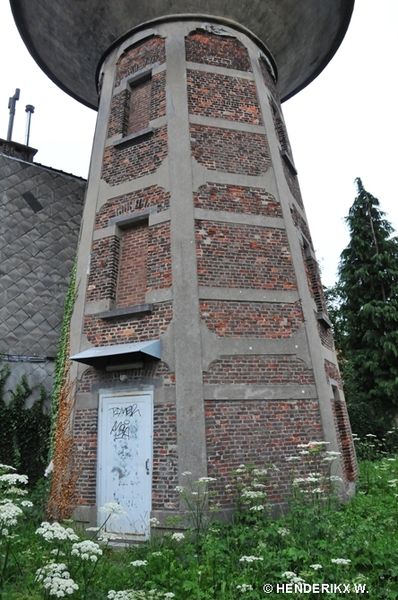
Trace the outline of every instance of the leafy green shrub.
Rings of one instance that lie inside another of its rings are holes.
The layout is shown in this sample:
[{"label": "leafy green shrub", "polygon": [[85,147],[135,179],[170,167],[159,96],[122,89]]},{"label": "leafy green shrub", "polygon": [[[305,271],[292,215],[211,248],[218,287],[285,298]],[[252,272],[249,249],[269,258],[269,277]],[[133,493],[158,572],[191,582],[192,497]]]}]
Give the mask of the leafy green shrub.
[{"label": "leafy green shrub", "polygon": [[22,376],[21,381],[11,393],[11,398],[7,405],[3,397],[5,385],[10,373],[8,365],[0,365],[0,462],[13,466],[18,471],[27,475],[31,488],[43,475],[48,459],[50,418],[45,409],[46,393],[42,385],[40,389],[40,395],[30,408],[26,408],[26,403],[33,391],[28,384],[26,376]]}]

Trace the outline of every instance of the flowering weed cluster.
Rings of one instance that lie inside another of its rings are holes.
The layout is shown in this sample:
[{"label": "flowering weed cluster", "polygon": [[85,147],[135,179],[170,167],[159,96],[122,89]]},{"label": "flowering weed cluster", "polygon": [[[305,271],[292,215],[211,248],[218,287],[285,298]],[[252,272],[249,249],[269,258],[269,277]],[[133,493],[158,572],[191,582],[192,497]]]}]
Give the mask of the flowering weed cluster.
[{"label": "flowering weed cluster", "polygon": [[[331,510],[327,501],[318,501],[319,512],[314,511],[312,499],[319,495],[311,489],[325,489],[318,497],[327,498],[334,483],[331,474],[334,463],[326,445],[310,444],[297,449],[297,459],[285,462],[290,473],[295,497],[290,513],[275,519],[270,518],[267,510],[251,508],[266,506],[266,494],[271,466],[264,469],[240,465],[233,475],[233,494],[240,499],[239,513],[232,523],[225,524],[213,520],[197,534],[188,528],[153,538],[148,542],[115,551],[105,543],[97,543],[103,529],[96,527],[91,539],[82,539],[82,534],[68,523],[36,523],[33,528],[27,518],[33,509],[22,493],[4,493],[0,496],[2,588],[1,600],[37,600],[59,598],[74,600],[163,600],[168,598],[203,600],[262,600],[273,595],[264,595],[264,583],[304,586],[316,586],[324,582],[366,586],[365,598],[398,599],[398,552],[396,510],[398,490],[398,458],[389,456],[374,464],[366,464],[368,476],[360,481],[358,494],[348,502]],[[109,505],[104,511],[104,519],[117,518],[123,508]],[[21,480],[6,478],[3,483],[7,490],[24,486]],[[199,492],[195,486],[189,487],[189,473],[181,493]],[[343,600],[348,595],[335,590],[333,598]],[[213,481],[201,481],[204,492]],[[9,549],[6,567],[3,559],[7,545]],[[303,594],[309,600],[317,596]],[[152,525],[159,526],[159,522],[153,519]]]}]

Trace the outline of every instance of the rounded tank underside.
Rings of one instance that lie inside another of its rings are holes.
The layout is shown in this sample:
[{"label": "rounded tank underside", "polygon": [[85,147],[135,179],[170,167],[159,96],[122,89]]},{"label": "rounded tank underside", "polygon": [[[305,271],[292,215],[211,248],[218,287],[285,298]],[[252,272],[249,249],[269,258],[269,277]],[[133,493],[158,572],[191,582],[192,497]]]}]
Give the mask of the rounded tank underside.
[{"label": "rounded tank underside", "polygon": [[193,17],[206,21],[215,20],[250,32],[261,41],[273,55],[278,69],[278,87],[282,100],[288,99],[310,83],[326,66],[340,45],[349,24],[355,0],[204,0],[150,0],[142,1],[120,0],[113,2],[106,0],[87,0],[76,2],[69,0],[10,0],[15,20],[21,35],[31,54],[42,69],[58,86],[81,102],[93,108],[97,107],[96,71],[103,56],[113,44],[131,30],[161,19]]}]

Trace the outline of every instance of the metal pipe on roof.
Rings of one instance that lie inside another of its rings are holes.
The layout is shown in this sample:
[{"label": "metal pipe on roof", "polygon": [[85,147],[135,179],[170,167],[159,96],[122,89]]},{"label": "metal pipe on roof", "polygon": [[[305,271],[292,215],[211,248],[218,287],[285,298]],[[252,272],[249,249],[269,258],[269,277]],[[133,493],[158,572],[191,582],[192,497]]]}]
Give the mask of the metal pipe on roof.
[{"label": "metal pipe on roof", "polygon": [[25,111],[27,114],[26,132],[25,137],[25,142],[26,146],[29,146],[30,130],[31,120],[31,116],[34,112],[35,108],[33,105],[26,105]]},{"label": "metal pipe on roof", "polygon": [[18,87],[15,91],[14,96],[9,98],[9,102],[8,107],[10,111],[9,115],[9,122],[7,136],[7,141],[11,141],[12,135],[13,125],[15,113],[16,105],[16,101],[19,100],[20,94],[20,90]]}]

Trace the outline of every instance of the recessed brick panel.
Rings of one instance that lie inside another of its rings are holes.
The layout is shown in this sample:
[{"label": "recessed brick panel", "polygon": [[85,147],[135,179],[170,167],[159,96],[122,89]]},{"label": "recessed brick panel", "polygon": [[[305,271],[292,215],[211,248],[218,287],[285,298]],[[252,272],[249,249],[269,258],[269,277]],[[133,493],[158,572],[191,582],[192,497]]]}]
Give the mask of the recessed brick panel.
[{"label": "recessed brick panel", "polygon": [[115,81],[115,87],[119,86],[122,79],[131,75],[156,63],[162,64],[166,61],[165,50],[165,41],[157,36],[153,38],[144,40],[141,42],[129,48],[127,48],[120,58],[117,67],[117,71]]},{"label": "recessed brick panel", "polygon": [[145,296],[147,284],[147,267],[148,245],[148,224],[144,222],[128,229],[123,232],[121,255],[119,267],[119,275],[117,293],[117,307],[121,308],[145,303]]},{"label": "recessed brick panel", "polygon": [[342,455],[342,466],[345,479],[349,482],[353,482],[357,479],[358,473],[358,469],[354,444],[352,438],[351,429],[346,404],[344,401],[336,399],[332,402],[332,408],[336,427],[339,446],[339,449]]},{"label": "recessed brick panel", "polygon": [[166,72],[162,72],[152,76],[151,96],[150,113],[150,121],[162,117],[166,115]]},{"label": "recessed brick panel", "polygon": [[178,465],[177,442],[176,411],[174,404],[155,405],[154,410],[153,462],[152,489],[152,510],[178,509],[179,505],[179,495],[176,489],[178,482]]},{"label": "recessed brick panel", "polygon": [[194,115],[218,118],[257,125],[263,124],[255,85],[253,81],[236,77],[198,71],[187,70],[188,102],[189,112]]},{"label": "recessed brick panel", "polygon": [[102,178],[111,186],[117,185],[155,172],[160,166],[167,155],[167,128],[163,127],[155,130],[153,134],[138,139],[126,147],[120,148],[112,145],[105,148],[102,173]]},{"label": "recessed brick panel", "polygon": [[258,338],[271,338],[276,339],[290,337],[299,327],[303,321],[302,309],[299,302],[289,304],[258,302],[209,301],[200,302],[201,316],[209,329],[220,337],[226,337],[243,338],[247,337]]},{"label": "recessed brick panel", "polygon": [[172,283],[171,254],[170,241],[170,223],[168,222],[160,225],[149,227],[147,270],[146,285],[147,283],[146,291],[150,291],[158,289],[162,289],[171,287]]},{"label": "recessed brick panel", "polygon": [[146,79],[146,80],[131,87],[128,93],[128,121],[126,134],[128,135],[149,127],[151,99],[151,93],[152,83],[151,79]]},{"label": "recessed brick panel", "polygon": [[307,385],[314,384],[314,378],[312,370],[308,368],[304,362],[291,356],[271,355],[264,356],[262,355],[243,355],[241,356],[226,356],[211,363],[207,372],[204,373],[204,383],[209,384],[243,384],[282,385]]},{"label": "recessed brick panel", "polygon": [[[125,136],[129,133],[142,129],[149,126],[151,121],[166,115],[165,71],[155,75],[149,80],[143,83],[144,88],[133,90],[129,88],[123,90],[114,95],[112,100],[109,125],[108,126],[108,137],[115,135],[120,135]],[[138,119],[139,110],[135,113],[136,123],[129,131],[129,120],[132,115],[132,101],[134,104],[133,108],[140,108],[142,115],[142,120]]]},{"label": "recessed brick panel", "polygon": [[252,70],[248,52],[244,45],[238,40],[230,37],[226,37],[204,32],[195,32],[186,38],[185,47],[186,45],[186,60],[190,62],[205,64],[248,72]]},{"label": "recessed brick panel", "polygon": [[325,371],[328,383],[330,379],[332,379],[338,383],[339,390],[343,388],[342,384],[339,371],[337,365],[325,359],[324,363]]},{"label": "recessed brick panel", "polygon": [[279,92],[276,86],[275,81],[270,72],[268,66],[263,59],[259,60],[260,66],[263,77],[264,82],[267,88],[271,91],[274,98],[279,104]]},{"label": "recessed brick panel", "polygon": [[238,174],[252,175],[257,176],[266,172],[271,165],[267,141],[265,135],[227,129],[190,124],[191,144],[192,155],[199,164],[210,170]]},{"label": "recessed brick panel", "polygon": [[275,502],[284,502],[291,492],[290,482],[291,474],[286,458],[298,454],[297,444],[322,440],[323,435],[317,401],[279,401],[257,400],[215,401],[205,400],[208,475],[218,479],[211,487],[218,491],[222,507],[233,506],[234,498],[226,493],[224,486],[230,482],[230,473],[241,464],[255,464],[259,469],[270,463],[278,467],[279,471],[269,470],[269,478],[268,499]]},{"label": "recessed brick panel", "polygon": [[76,409],[74,419],[74,448],[77,454],[80,459],[79,464],[81,471],[77,482],[76,493],[78,504],[85,505],[96,505],[96,483],[97,461],[97,449],[98,413],[97,409]]},{"label": "recessed brick panel", "polygon": [[116,197],[109,200],[102,206],[96,217],[95,230],[101,229],[107,227],[110,219],[120,216],[128,216],[129,214],[141,211],[151,207],[156,207],[158,213],[168,209],[170,204],[170,194],[160,187],[155,185],[150,187],[139,190],[126,195]]},{"label": "recessed brick panel", "polygon": [[272,195],[264,189],[215,183],[208,183],[202,186],[194,194],[194,204],[196,208],[202,208],[212,210],[258,215],[270,217],[282,218],[282,213],[280,205]]},{"label": "recessed brick panel", "polygon": [[166,331],[172,319],[172,306],[170,302],[155,304],[151,313],[128,318],[124,317],[108,319],[102,319],[94,315],[85,317],[84,328],[84,332],[87,336],[88,341],[96,347],[158,339],[162,333]]},{"label": "recessed brick panel", "polygon": [[292,172],[283,159],[283,169],[286,179],[288,186],[293,197],[301,208],[304,209],[304,207],[300,189],[297,176],[292,173]]},{"label": "recessed brick panel", "polygon": [[116,299],[120,252],[120,239],[114,235],[100,240],[94,241],[92,247],[87,293],[87,302],[99,301],[108,299],[112,301]]},{"label": "recessed brick panel", "polygon": [[110,118],[108,126],[108,138],[114,135],[121,135],[125,136],[127,132],[129,112],[128,108],[129,104],[130,95],[129,91],[126,89],[121,91],[113,96],[111,105]]},{"label": "recessed brick panel", "polygon": [[308,225],[304,218],[300,214],[295,206],[291,206],[290,210],[292,218],[294,224],[300,232],[304,235],[306,239],[309,243],[312,250],[314,250],[311,236]]},{"label": "recessed brick panel", "polygon": [[280,230],[207,221],[196,221],[196,237],[199,285],[253,289],[297,290],[295,275],[285,230]]},{"label": "recessed brick panel", "polygon": [[332,331],[329,327],[325,327],[322,323],[318,321],[317,324],[318,328],[318,332],[321,340],[322,345],[329,349],[330,350],[334,351],[334,341]]}]

